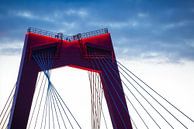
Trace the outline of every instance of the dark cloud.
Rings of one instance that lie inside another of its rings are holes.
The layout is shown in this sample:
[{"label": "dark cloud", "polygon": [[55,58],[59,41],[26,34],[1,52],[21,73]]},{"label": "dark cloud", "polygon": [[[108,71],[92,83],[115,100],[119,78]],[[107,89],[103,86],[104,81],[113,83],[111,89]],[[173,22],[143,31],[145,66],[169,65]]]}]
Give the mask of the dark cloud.
[{"label": "dark cloud", "polygon": [[0,49],[0,55],[16,55],[21,54],[21,50],[23,49],[20,48],[2,48],[4,49]]},{"label": "dark cloud", "polygon": [[[193,34],[194,22],[194,2],[191,0],[156,0],[123,0],[119,1],[115,0],[101,1],[92,1],[86,0],[82,1],[76,0],[72,1],[68,0],[64,1],[64,0],[51,1],[41,0],[37,2],[32,1],[6,1],[2,0],[0,7],[0,44],[5,44],[4,40],[12,41],[13,40],[18,40],[22,41],[27,28],[31,26],[57,32],[62,32],[66,34],[72,34],[101,28],[108,27],[112,35],[113,40],[117,53],[122,57],[126,56],[130,58],[157,58],[164,57],[170,60],[180,60],[185,59],[194,60],[194,38]],[[8,53],[17,53],[12,49],[5,48]],[[5,51],[1,46],[1,50]]]}]

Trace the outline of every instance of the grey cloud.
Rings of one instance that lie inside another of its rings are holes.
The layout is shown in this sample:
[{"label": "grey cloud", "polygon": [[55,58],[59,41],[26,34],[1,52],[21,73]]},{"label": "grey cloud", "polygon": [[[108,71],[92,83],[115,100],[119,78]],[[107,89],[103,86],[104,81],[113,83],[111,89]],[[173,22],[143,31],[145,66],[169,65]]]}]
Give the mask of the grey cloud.
[{"label": "grey cloud", "polygon": [[21,52],[22,48],[3,48],[1,49],[0,50],[0,55],[16,55],[21,54]]},{"label": "grey cloud", "polygon": [[[131,0],[115,1],[117,0],[103,2],[105,1],[89,1],[85,0],[84,2],[76,1],[67,1],[47,2],[46,7],[43,0],[41,2],[37,3],[30,1],[29,3],[25,2],[24,3],[16,2],[9,4],[5,2],[0,5],[0,18],[1,24],[0,39],[23,40],[27,27],[32,26],[56,32],[62,32],[66,34],[71,34],[108,27],[111,33],[115,47],[120,56],[124,56],[136,58],[157,58],[164,57],[174,61],[184,59],[194,60],[193,36],[194,30],[193,31],[194,23],[194,12],[193,10],[194,2],[188,0],[188,2],[182,1],[178,1],[174,2],[173,0],[168,1],[158,0],[159,1],[149,0],[144,1],[138,0]],[[4,48],[0,47],[2,51],[6,51],[12,53],[12,49]],[[17,50],[14,48],[13,53]],[[0,42],[1,45],[4,42]]]}]

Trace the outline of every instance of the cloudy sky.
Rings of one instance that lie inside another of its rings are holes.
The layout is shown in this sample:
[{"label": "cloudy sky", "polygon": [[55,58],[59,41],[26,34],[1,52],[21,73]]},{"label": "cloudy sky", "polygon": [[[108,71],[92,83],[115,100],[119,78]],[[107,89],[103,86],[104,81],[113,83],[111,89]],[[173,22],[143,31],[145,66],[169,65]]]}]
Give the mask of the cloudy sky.
[{"label": "cloudy sky", "polygon": [[[20,60],[25,33],[28,27],[34,27],[55,32],[61,32],[68,35],[104,28],[108,28],[111,34],[114,46],[118,59],[122,60],[126,64],[151,85],[155,86],[161,93],[165,94],[180,107],[190,115],[194,113],[192,110],[194,106],[191,102],[193,100],[194,86],[194,67],[194,15],[194,0],[105,0],[56,0],[54,1],[40,0],[36,2],[32,0],[25,1],[25,0],[14,1],[10,0],[1,0],[0,9],[0,64],[1,68],[0,79],[0,96],[4,84],[11,83],[13,84],[17,77],[17,73]],[[10,75],[13,81],[9,81],[5,74]],[[184,89],[184,97],[179,97]],[[8,73],[4,70],[10,68],[8,67],[12,67]],[[165,81],[160,78],[161,76]]]},{"label": "cloudy sky", "polygon": [[41,0],[37,2],[32,1],[25,1],[23,0],[17,1],[6,0],[1,2],[0,9],[0,18],[1,24],[0,41],[1,45],[0,54],[18,54],[21,50],[23,44],[24,34],[29,26],[40,28],[56,32],[62,32],[68,35],[74,34],[80,32],[88,31],[106,27],[110,30],[116,50],[120,54],[117,56],[126,56],[130,58],[164,58],[168,61],[193,60],[194,58],[194,38],[193,34],[194,20],[194,2],[191,0],[156,0],[114,0],[106,1],[100,0],[96,1],[92,0],[85,0],[81,1],[77,0],[68,0],[66,1],[60,0],[52,2],[45,0]]}]

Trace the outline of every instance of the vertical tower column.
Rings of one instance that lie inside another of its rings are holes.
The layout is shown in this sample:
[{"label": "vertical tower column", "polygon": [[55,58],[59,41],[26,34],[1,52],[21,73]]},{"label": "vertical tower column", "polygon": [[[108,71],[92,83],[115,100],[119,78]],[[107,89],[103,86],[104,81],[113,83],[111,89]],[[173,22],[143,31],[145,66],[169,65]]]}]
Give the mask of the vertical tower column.
[{"label": "vertical tower column", "polygon": [[[105,96],[107,104],[109,109],[109,113],[111,118],[112,124],[114,129],[132,129],[132,127],[128,110],[127,106],[123,89],[119,73],[117,65],[112,65],[114,67],[110,68],[107,65],[106,68],[100,69],[102,70],[101,74],[100,74],[103,86]],[[106,66],[101,66],[104,67]],[[115,64],[115,62],[113,63]],[[114,68],[114,72],[113,70]]]},{"label": "vertical tower column", "polygon": [[26,36],[26,39],[24,45],[21,63],[20,64],[20,68],[16,85],[16,89],[15,92],[10,116],[8,125],[8,129],[26,129],[27,124],[30,111],[33,97],[34,95],[35,87],[38,74],[38,70],[39,70],[37,66],[33,60],[29,60],[28,57],[29,50],[28,49],[29,46],[28,41],[28,36]]}]

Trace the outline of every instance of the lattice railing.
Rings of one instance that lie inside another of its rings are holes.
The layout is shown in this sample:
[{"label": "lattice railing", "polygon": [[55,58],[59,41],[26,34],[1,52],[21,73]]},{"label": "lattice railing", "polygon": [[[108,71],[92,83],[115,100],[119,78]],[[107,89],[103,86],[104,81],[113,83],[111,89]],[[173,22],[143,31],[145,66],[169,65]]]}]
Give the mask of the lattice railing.
[{"label": "lattice railing", "polygon": [[101,29],[88,32],[80,33],[70,36],[64,36],[63,33],[58,33],[52,32],[45,30],[40,29],[32,27],[29,27],[27,31],[30,32],[43,35],[55,38],[58,38],[70,41],[82,39],[80,38],[86,38],[99,35],[108,33],[108,29],[106,28]]}]

